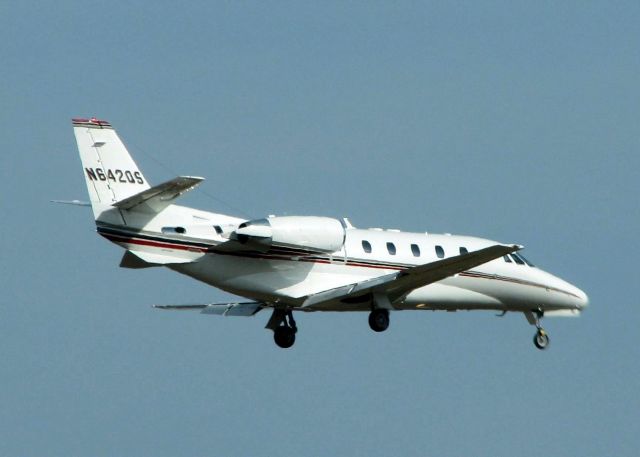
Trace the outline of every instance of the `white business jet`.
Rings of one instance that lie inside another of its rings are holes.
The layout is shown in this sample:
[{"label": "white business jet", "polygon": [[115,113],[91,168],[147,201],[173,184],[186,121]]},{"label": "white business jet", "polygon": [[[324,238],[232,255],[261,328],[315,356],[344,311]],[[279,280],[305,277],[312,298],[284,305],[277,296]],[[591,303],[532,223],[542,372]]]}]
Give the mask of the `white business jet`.
[{"label": "white business jet", "polygon": [[[501,312],[521,312],[537,330],[534,336],[535,347],[547,348],[549,337],[540,324],[542,316],[577,315],[588,305],[587,295],[575,286],[534,266],[518,252],[523,247],[472,237],[356,228],[346,219],[310,216],[269,217],[250,220],[199,210],[174,204],[175,199],[203,182],[203,177],[182,176],[151,187],[109,122],[92,118],[72,120],[89,195],[98,233],[126,250],[120,264],[124,268],[166,267],[251,301],[217,304],[159,305],[155,308],[170,310],[198,310],[205,314],[228,316],[252,316],[264,309],[272,310],[266,327],[273,331],[275,343],[284,349],[294,345],[297,328],[292,312],[343,311],[368,312],[370,329],[380,333],[388,328],[390,311],[409,310],[495,310]],[[76,200],[64,203],[83,204]]]}]

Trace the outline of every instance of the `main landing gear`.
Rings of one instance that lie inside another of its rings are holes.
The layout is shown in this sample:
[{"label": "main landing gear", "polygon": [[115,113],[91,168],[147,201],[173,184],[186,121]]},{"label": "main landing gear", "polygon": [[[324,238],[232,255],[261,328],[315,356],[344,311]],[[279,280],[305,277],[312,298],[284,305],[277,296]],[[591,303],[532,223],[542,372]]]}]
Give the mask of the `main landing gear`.
[{"label": "main landing gear", "polygon": [[386,309],[373,309],[369,315],[368,321],[371,329],[376,332],[383,332],[388,328],[389,324],[389,311]]},{"label": "main landing gear", "polygon": [[525,316],[531,325],[535,325],[537,329],[536,333],[533,338],[534,345],[539,349],[543,350],[547,348],[549,344],[549,337],[545,330],[542,327],[540,322],[544,314],[544,312],[540,309],[530,312],[525,312]]},{"label": "main landing gear", "polygon": [[274,331],[274,340],[277,345],[282,348],[291,348],[295,342],[295,339],[297,331],[297,326],[291,310],[274,309],[272,316],[266,326]]},{"label": "main landing gear", "polygon": [[[274,309],[271,317],[266,326],[274,332],[273,336],[275,344],[282,348],[289,348],[293,346],[295,342],[297,330],[297,326],[291,310],[278,309]],[[389,310],[377,308],[371,311],[368,319],[370,328],[376,332],[383,332],[389,327]]]}]

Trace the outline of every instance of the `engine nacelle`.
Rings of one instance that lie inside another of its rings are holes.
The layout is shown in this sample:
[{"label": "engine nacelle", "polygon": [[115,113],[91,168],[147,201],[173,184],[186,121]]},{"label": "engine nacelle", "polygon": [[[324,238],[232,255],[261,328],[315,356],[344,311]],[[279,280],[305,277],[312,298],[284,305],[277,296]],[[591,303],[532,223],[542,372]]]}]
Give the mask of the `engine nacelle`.
[{"label": "engine nacelle", "polygon": [[333,252],[340,250],[344,244],[345,236],[345,228],[339,220],[325,217],[305,216],[285,216],[281,217],[272,217],[244,222],[234,231],[234,238],[241,243],[264,247],[277,246],[307,249],[312,251]]}]

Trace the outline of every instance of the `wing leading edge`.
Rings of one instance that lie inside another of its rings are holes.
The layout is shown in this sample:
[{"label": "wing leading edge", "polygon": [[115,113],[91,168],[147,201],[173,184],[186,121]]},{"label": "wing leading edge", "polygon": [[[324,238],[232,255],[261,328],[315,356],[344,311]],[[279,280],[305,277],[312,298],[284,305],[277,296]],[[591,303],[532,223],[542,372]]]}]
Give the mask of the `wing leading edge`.
[{"label": "wing leading edge", "polygon": [[367,295],[372,295],[380,307],[390,308],[392,303],[414,289],[428,285],[501,257],[505,255],[523,249],[518,245],[495,245],[483,249],[437,261],[413,267],[397,272],[360,282],[317,293],[307,297],[303,303],[302,308],[317,309],[336,304],[346,299],[353,299]]}]

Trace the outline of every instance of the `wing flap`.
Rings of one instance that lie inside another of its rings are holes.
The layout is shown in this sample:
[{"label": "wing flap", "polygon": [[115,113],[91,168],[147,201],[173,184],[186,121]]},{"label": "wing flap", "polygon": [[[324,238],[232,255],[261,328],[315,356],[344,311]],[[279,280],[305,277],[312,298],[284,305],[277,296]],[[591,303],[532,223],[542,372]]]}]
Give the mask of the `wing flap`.
[{"label": "wing flap", "polygon": [[400,272],[382,276],[361,282],[347,285],[317,293],[309,296],[304,302],[302,306],[304,308],[311,307],[318,304],[343,299],[349,297],[355,297],[369,292],[376,287],[389,283],[394,280],[399,276]]},{"label": "wing flap", "polygon": [[117,202],[112,205],[123,210],[130,210],[143,212],[153,214],[159,213],[172,203],[175,199],[199,185],[205,179],[200,177],[182,176],[173,179],[150,188]]}]

